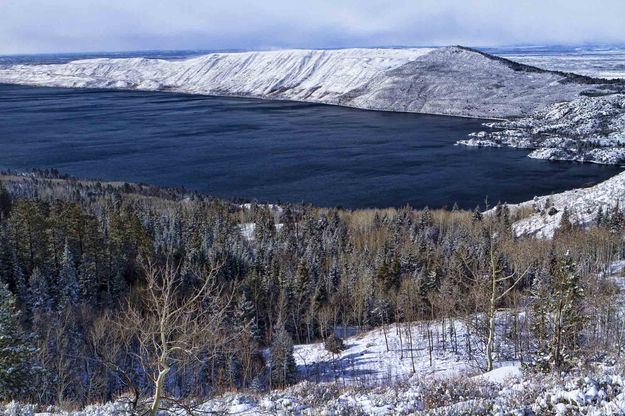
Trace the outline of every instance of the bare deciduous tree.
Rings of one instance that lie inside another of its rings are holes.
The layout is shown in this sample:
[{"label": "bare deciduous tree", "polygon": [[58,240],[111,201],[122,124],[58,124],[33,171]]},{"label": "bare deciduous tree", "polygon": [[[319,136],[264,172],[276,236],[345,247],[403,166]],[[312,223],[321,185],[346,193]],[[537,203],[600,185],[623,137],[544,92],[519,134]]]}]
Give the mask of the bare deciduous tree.
[{"label": "bare deciduous tree", "polygon": [[195,282],[190,285],[181,278],[178,267],[168,262],[162,267],[148,260],[144,264],[146,284],[138,293],[137,299],[129,302],[120,324],[132,336],[138,347],[137,355],[145,372],[153,383],[153,395],[146,414],[153,416],[160,410],[163,400],[174,399],[167,396],[166,383],[168,375],[177,368],[208,362],[225,346],[238,338],[233,328],[228,329],[224,327],[225,316],[232,300],[232,294],[224,294],[224,288],[216,283],[215,277],[218,267],[214,267],[208,271],[194,273]]}]

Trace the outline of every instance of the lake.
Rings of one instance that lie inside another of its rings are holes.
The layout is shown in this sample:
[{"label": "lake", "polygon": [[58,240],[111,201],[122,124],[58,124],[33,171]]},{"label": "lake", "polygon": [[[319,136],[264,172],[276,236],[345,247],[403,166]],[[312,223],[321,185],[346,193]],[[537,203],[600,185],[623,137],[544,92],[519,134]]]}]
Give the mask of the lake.
[{"label": "lake", "polygon": [[401,206],[407,204],[417,207],[451,207],[455,202],[461,207],[471,209],[488,198],[489,202],[505,201],[512,203],[601,181],[620,172],[617,167],[529,159],[525,150],[462,147],[453,144],[471,132],[482,129],[483,120],[359,110],[316,104],[200,96],[172,93],[46,88],[0,85],[0,169],[30,170],[34,168],[53,168],[75,176],[184,187],[220,197],[310,203],[321,206],[340,206],[350,208]]}]

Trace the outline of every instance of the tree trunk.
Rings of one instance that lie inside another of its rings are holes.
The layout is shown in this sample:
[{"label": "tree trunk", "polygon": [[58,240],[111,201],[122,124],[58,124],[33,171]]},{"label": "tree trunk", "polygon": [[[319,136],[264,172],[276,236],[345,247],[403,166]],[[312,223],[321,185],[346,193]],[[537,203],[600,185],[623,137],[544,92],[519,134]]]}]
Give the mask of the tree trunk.
[{"label": "tree trunk", "polygon": [[157,378],[155,385],[155,390],[153,399],[149,414],[151,416],[155,416],[158,411],[160,407],[160,403],[162,399],[166,377],[171,368],[166,366],[161,369]]},{"label": "tree trunk", "polygon": [[495,314],[496,292],[496,281],[494,277],[493,279],[491,297],[489,306],[488,315],[488,334],[486,350],[487,367],[486,371],[493,371],[493,353],[495,330]]}]

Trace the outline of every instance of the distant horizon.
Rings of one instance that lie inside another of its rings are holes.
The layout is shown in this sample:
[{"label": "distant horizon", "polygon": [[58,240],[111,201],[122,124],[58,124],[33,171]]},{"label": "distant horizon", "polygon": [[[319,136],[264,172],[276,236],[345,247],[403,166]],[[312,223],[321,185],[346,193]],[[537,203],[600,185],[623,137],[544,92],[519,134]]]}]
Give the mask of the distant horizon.
[{"label": "distant horizon", "polygon": [[563,51],[579,49],[625,49],[625,42],[605,43],[537,44],[513,44],[491,45],[474,45],[458,43],[429,45],[425,44],[421,45],[385,45],[330,47],[271,47],[249,48],[193,48],[171,49],[138,49],[67,51],[62,51],[19,53],[6,53],[0,52],[0,56],[5,57],[33,56],[88,55],[127,54],[156,53],[170,54],[177,53],[196,53],[200,54],[205,53],[234,53],[257,52],[265,52],[287,50],[333,50],[356,49],[408,49],[431,48],[440,48],[452,46],[460,46],[474,49],[483,50],[528,49],[562,49]]},{"label": "distant horizon", "polygon": [[402,45],[480,45],[484,47],[498,47],[512,45],[578,45],[623,43],[625,31],[621,16],[625,16],[625,3],[621,0],[603,0],[598,4],[584,0],[521,0],[517,2],[503,2],[499,0],[317,0],[297,4],[286,0],[164,0],[94,0],[86,2],[75,0],[5,0],[0,3],[0,14],[3,18],[0,27],[0,54],[9,55],[110,52],[205,50],[257,50],[298,48],[309,49],[335,49],[358,46],[363,47]]}]

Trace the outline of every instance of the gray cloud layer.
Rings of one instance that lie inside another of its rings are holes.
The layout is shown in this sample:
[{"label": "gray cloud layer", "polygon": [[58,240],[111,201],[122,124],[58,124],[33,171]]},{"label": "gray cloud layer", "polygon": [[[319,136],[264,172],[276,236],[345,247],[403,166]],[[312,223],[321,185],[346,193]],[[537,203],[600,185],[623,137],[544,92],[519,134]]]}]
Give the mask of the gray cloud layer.
[{"label": "gray cloud layer", "polygon": [[170,49],[256,49],[293,47],[312,48],[358,46],[431,45],[457,44],[476,45],[611,43],[625,41],[625,0],[464,0],[316,0],[312,1],[282,0],[0,0],[0,54],[17,53]]}]

